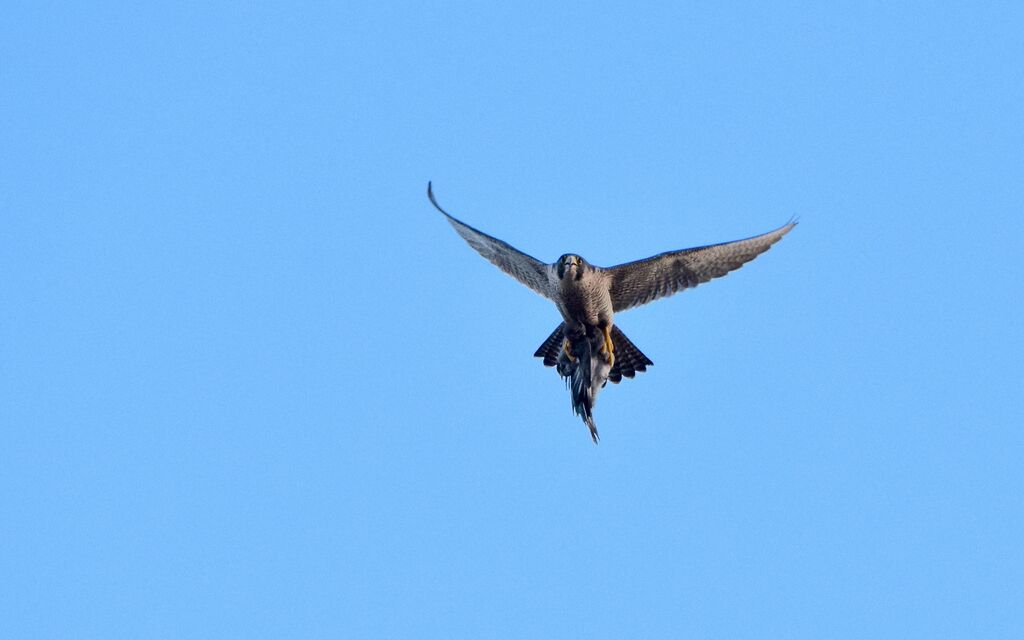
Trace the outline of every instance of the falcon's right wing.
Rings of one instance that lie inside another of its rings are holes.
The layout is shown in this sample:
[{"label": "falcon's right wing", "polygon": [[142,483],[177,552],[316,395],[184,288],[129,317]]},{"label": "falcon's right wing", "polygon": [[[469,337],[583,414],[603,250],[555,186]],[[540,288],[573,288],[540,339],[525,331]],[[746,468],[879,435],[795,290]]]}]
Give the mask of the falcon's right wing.
[{"label": "falcon's right wing", "polygon": [[549,266],[536,259],[516,249],[507,243],[484,233],[460,221],[449,214],[438,204],[432,192],[432,184],[428,183],[428,196],[433,206],[446,216],[449,222],[460,236],[476,251],[503,271],[542,296],[553,300],[556,294],[549,278]]}]

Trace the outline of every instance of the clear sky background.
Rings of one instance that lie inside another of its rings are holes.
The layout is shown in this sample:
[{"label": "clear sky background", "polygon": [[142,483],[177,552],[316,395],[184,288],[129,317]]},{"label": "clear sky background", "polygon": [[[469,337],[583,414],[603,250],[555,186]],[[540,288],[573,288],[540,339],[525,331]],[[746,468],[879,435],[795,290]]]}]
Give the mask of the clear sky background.
[{"label": "clear sky background", "polygon": [[[781,5],[408,3],[131,5],[18,2],[5,5],[0,40],[0,620],[10,638],[1024,638],[1023,376],[1024,14],[1019,3],[785,3]],[[560,319],[553,306],[476,256],[427,203],[427,180],[452,214],[548,262],[571,250],[600,266],[764,232],[798,215],[802,224],[771,251],[729,277],[616,317],[621,327],[656,364],[647,373],[603,392],[595,414],[603,441],[593,446],[559,378],[531,355]]]}]

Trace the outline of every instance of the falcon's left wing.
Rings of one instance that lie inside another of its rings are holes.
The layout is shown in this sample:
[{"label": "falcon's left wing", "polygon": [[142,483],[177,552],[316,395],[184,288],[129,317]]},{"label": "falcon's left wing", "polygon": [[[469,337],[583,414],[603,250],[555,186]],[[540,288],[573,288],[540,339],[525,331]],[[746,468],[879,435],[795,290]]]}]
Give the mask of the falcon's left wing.
[{"label": "falcon's left wing", "polygon": [[549,278],[549,266],[534,258],[516,249],[507,243],[484,233],[456,219],[440,207],[433,195],[431,184],[428,182],[428,196],[433,206],[446,216],[449,222],[461,237],[482,256],[497,266],[503,271],[544,297],[554,299],[556,294]]},{"label": "falcon's left wing", "polygon": [[611,276],[611,295],[614,311],[619,312],[675,293],[729,273],[766,251],[797,224],[794,220],[777,229],[758,236],[742,240],[664,253],[645,259],[612,267],[606,270]]}]

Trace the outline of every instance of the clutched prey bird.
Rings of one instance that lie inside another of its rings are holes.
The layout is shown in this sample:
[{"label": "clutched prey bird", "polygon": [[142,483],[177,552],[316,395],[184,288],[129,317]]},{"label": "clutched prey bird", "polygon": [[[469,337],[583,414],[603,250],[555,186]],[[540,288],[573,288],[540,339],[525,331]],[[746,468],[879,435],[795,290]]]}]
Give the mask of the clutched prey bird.
[{"label": "clutched prey bird", "polygon": [[429,182],[427,194],[434,207],[444,214],[457,233],[478,253],[524,285],[554,302],[563,320],[535,353],[548,366],[554,366],[569,386],[573,409],[583,420],[596,444],[599,435],[592,414],[597,395],[609,380],[616,384],[624,377],[631,378],[653,364],[622,332],[614,322],[614,314],[693,287],[731,272],[766,251],[797,224],[794,220],[773,231],[742,240],[662,253],[652,257],[607,268],[592,265],[577,254],[565,254],[552,264],[546,264],[454,218],[438,205]]}]

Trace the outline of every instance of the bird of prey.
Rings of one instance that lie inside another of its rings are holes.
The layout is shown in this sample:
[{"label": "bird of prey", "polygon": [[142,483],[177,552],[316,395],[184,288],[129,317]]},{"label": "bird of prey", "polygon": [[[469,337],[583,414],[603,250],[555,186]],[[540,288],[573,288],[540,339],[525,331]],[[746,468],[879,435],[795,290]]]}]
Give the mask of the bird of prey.
[{"label": "bird of prey", "polygon": [[573,408],[587,426],[594,442],[599,440],[592,413],[597,394],[608,380],[618,384],[623,377],[631,378],[653,364],[622,332],[614,322],[614,314],[696,286],[735,270],[769,249],[796,225],[795,219],[772,231],[746,239],[662,253],[652,257],[607,268],[592,265],[577,254],[564,254],[552,264],[546,264],[500,240],[467,225],[449,214],[438,203],[428,182],[428,198],[435,208],[443,214],[454,229],[472,248],[503,271],[542,296],[552,300],[562,316],[562,322],[534,354],[547,366],[555,366],[569,386]]}]

